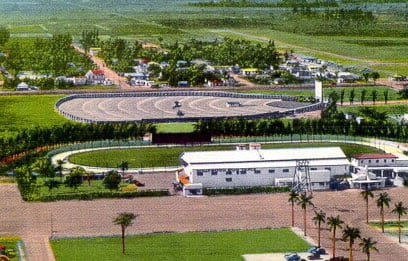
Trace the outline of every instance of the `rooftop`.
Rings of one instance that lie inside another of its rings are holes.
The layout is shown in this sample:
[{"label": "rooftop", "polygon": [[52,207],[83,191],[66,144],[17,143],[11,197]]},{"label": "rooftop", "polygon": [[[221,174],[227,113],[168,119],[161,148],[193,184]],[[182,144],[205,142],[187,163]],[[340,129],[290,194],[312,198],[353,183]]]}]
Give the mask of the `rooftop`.
[{"label": "rooftop", "polygon": [[398,157],[391,153],[368,153],[364,154],[360,154],[354,155],[351,157],[358,160],[371,159],[394,159],[398,158]]}]

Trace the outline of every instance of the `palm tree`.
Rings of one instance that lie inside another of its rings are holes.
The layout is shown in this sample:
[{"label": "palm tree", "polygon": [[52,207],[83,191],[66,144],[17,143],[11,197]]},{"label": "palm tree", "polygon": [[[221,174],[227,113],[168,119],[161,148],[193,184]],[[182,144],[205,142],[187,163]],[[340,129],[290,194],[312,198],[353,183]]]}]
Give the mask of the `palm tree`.
[{"label": "palm tree", "polygon": [[389,204],[391,200],[387,192],[382,192],[384,193],[380,193],[377,199],[377,207],[380,208],[380,213],[381,223],[382,233],[384,233],[384,206],[389,207]]},{"label": "palm tree", "polygon": [[125,254],[125,229],[129,226],[133,224],[133,220],[139,215],[132,214],[134,213],[122,212],[124,213],[120,213],[113,221],[114,224],[121,225],[122,239],[122,253]]},{"label": "palm tree", "polygon": [[292,190],[289,195],[288,203],[289,201],[291,204],[291,226],[294,227],[294,204],[299,200],[299,196],[297,192],[293,190]]},{"label": "palm tree", "polygon": [[368,225],[369,219],[369,198],[373,198],[374,196],[373,192],[372,191],[367,189],[368,190],[364,190],[360,192],[360,194],[363,198],[365,200],[366,206],[366,222]]},{"label": "palm tree", "polygon": [[326,213],[320,210],[319,212],[315,211],[315,216],[313,218],[314,224],[318,226],[318,247],[319,249],[321,245],[320,241],[321,243],[321,224],[326,222]]},{"label": "palm tree", "polygon": [[304,228],[304,236],[306,236],[306,214],[307,206],[311,205],[312,207],[313,205],[312,200],[313,196],[312,195],[308,195],[305,192],[301,194],[298,201],[298,205],[300,205],[303,210],[303,214]]},{"label": "palm tree", "polygon": [[56,163],[57,163],[57,167],[55,168],[58,173],[60,178],[60,182],[62,182],[63,174],[63,165],[65,162],[64,160],[58,159]]},{"label": "palm tree", "polygon": [[340,219],[339,215],[335,216],[337,217],[331,216],[327,218],[327,223],[329,227],[329,229],[332,233],[332,247],[333,251],[332,256],[333,254],[333,259],[335,259],[336,241],[336,229],[338,228],[342,228],[342,224],[345,223]]},{"label": "palm tree", "polygon": [[374,105],[375,103],[377,98],[378,92],[378,91],[374,89],[373,91],[372,89],[372,99]]},{"label": "palm tree", "polygon": [[401,216],[403,216],[407,214],[407,208],[402,205],[404,204],[400,201],[401,202],[395,203],[395,204],[394,210],[393,208],[392,213],[394,213],[398,215],[398,225],[399,239],[399,243],[401,243],[401,226],[402,228],[401,220]]},{"label": "palm tree", "polygon": [[342,239],[345,241],[349,240],[349,260],[352,261],[353,261],[353,252],[352,250],[354,242],[357,238],[361,238],[360,231],[358,228],[351,227],[347,225],[346,228],[343,229],[343,234]]},{"label": "palm tree", "polygon": [[377,251],[377,252],[379,251],[376,247],[377,242],[372,240],[372,238],[370,237],[366,238],[362,238],[362,240],[359,245],[362,249],[362,252],[366,254],[367,256],[367,261],[370,261],[370,254],[371,250]]}]

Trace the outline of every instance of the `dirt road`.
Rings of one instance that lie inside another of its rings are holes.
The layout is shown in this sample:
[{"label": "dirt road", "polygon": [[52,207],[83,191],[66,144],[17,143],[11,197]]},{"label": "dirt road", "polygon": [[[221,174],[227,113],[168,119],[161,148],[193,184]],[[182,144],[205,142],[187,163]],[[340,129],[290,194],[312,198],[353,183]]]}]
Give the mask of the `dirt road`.
[{"label": "dirt road", "polygon": [[[18,235],[22,236],[27,246],[29,260],[34,261],[54,260],[50,249],[47,240],[51,235],[58,237],[68,237],[110,235],[120,235],[120,229],[111,223],[113,219],[119,212],[130,211],[140,215],[133,226],[127,229],[128,234],[136,234],[169,231],[179,232],[190,231],[200,231],[234,229],[273,228],[290,226],[290,206],[287,202],[288,194],[259,194],[253,195],[188,198],[177,196],[154,198],[117,199],[86,201],[64,201],[48,203],[28,203],[21,201],[15,185],[0,185],[0,198],[2,198],[2,215],[0,215],[0,230],[2,235]],[[315,192],[313,201],[316,207],[326,212],[328,216],[337,214],[347,224],[360,228],[363,237],[372,236],[378,243],[377,247],[381,252],[372,254],[372,260],[405,260],[408,255],[408,251],[399,245],[395,240],[391,239],[365,224],[364,204],[357,189],[337,192]],[[404,188],[396,188],[388,191],[393,201],[402,200],[404,205],[408,204],[408,191]],[[311,221],[313,210],[308,209],[308,234],[317,242],[317,230]],[[322,235],[322,244],[329,252],[331,248],[330,232],[324,228]],[[370,200],[370,219],[378,219],[379,215],[375,202]],[[347,244],[339,239],[337,254],[347,256]],[[302,210],[297,206],[295,226],[302,228]],[[364,260],[364,255],[356,243],[355,252],[356,260]],[[397,218],[386,208],[386,218]]]}]

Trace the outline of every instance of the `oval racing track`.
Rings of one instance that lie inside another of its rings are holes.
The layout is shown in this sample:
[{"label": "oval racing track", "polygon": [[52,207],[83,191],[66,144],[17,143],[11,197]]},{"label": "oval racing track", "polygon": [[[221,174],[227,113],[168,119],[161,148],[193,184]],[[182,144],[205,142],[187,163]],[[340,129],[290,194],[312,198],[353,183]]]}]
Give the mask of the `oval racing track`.
[{"label": "oval racing track", "polygon": [[[246,95],[218,92],[174,92],[159,96],[157,92],[149,94],[150,93],[138,94],[125,94],[73,95],[64,98],[57,102],[56,109],[63,115],[72,120],[87,122],[122,122],[155,121],[165,120],[174,121],[182,121],[186,119],[192,119],[232,117],[253,117],[259,115],[270,115],[288,112],[293,113],[294,109],[316,107],[316,104],[294,102],[294,97],[273,95]],[[230,101],[240,106],[227,106]],[[175,106],[177,102],[181,105],[179,107]],[[227,97],[221,95],[230,95]],[[308,110],[317,110],[315,108]]]}]

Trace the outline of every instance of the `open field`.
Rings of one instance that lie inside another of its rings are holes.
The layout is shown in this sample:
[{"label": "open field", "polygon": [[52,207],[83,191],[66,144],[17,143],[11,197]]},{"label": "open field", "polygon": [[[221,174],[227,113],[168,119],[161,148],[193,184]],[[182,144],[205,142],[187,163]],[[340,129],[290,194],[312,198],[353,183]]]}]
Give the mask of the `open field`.
[{"label": "open field", "polygon": [[[374,12],[374,23],[372,27],[363,23],[358,26],[346,25],[336,32],[337,27],[330,31],[327,28],[323,35],[319,34],[323,21],[317,16],[304,16],[300,13],[292,13],[290,9],[247,7],[210,8],[187,5],[192,2],[187,0],[161,1],[157,0],[132,2],[123,0],[113,1],[96,0],[88,1],[73,0],[69,1],[57,0],[51,2],[44,0],[33,0],[29,2],[15,2],[8,1],[0,3],[0,8],[3,12],[0,22],[8,28],[14,37],[48,37],[57,33],[71,33],[77,42],[83,30],[98,29],[102,40],[112,36],[128,39],[141,39],[152,42],[171,43],[177,41],[182,42],[188,39],[212,40],[226,36],[257,41],[274,40],[279,50],[292,50],[297,53],[315,56],[340,63],[347,66],[354,65],[361,69],[367,67],[377,70],[386,76],[397,73],[408,74],[408,66],[405,58],[408,54],[408,45],[405,40],[406,30],[406,12],[407,6],[403,3],[386,4],[364,3],[364,6],[355,1],[350,7],[359,8],[367,12]],[[339,7],[350,6],[348,2]],[[337,26],[339,21],[331,21]]]},{"label": "open field", "polygon": [[127,247],[125,256],[121,254],[121,237],[113,237],[84,238],[72,239],[59,239],[51,241],[52,246],[56,257],[58,261],[83,260],[101,260],[105,259],[112,260],[149,260],[201,260],[206,261],[215,260],[219,261],[242,260],[242,255],[250,253],[299,252],[304,252],[309,248],[309,244],[297,236],[289,229],[264,229],[260,230],[245,230],[239,231],[174,233],[151,234],[134,236],[130,236],[126,238]]},{"label": "open field", "polygon": [[[89,166],[106,167],[116,168],[123,160],[129,163],[129,168],[145,168],[156,167],[177,166],[180,164],[178,158],[181,153],[188,151],[227,150],[231,150],[235,149],[234,145],[229,145],[227,146],[210,146],[190,147],[152,148],[130,149],[118,149],[100,150],[89,152],[74,154],[69,158],[70,162],[81,165]],[[379,152],[378,149],[366,146],[351,144],[323,143],[290,143],[292,144],[285,143],[281,144],[265,144],[261,147],[265,149],[280,148],[302,147],[331,146],[340,146],[347,157],[349,157],[354,154],[365,153],[372,153]]]}]

